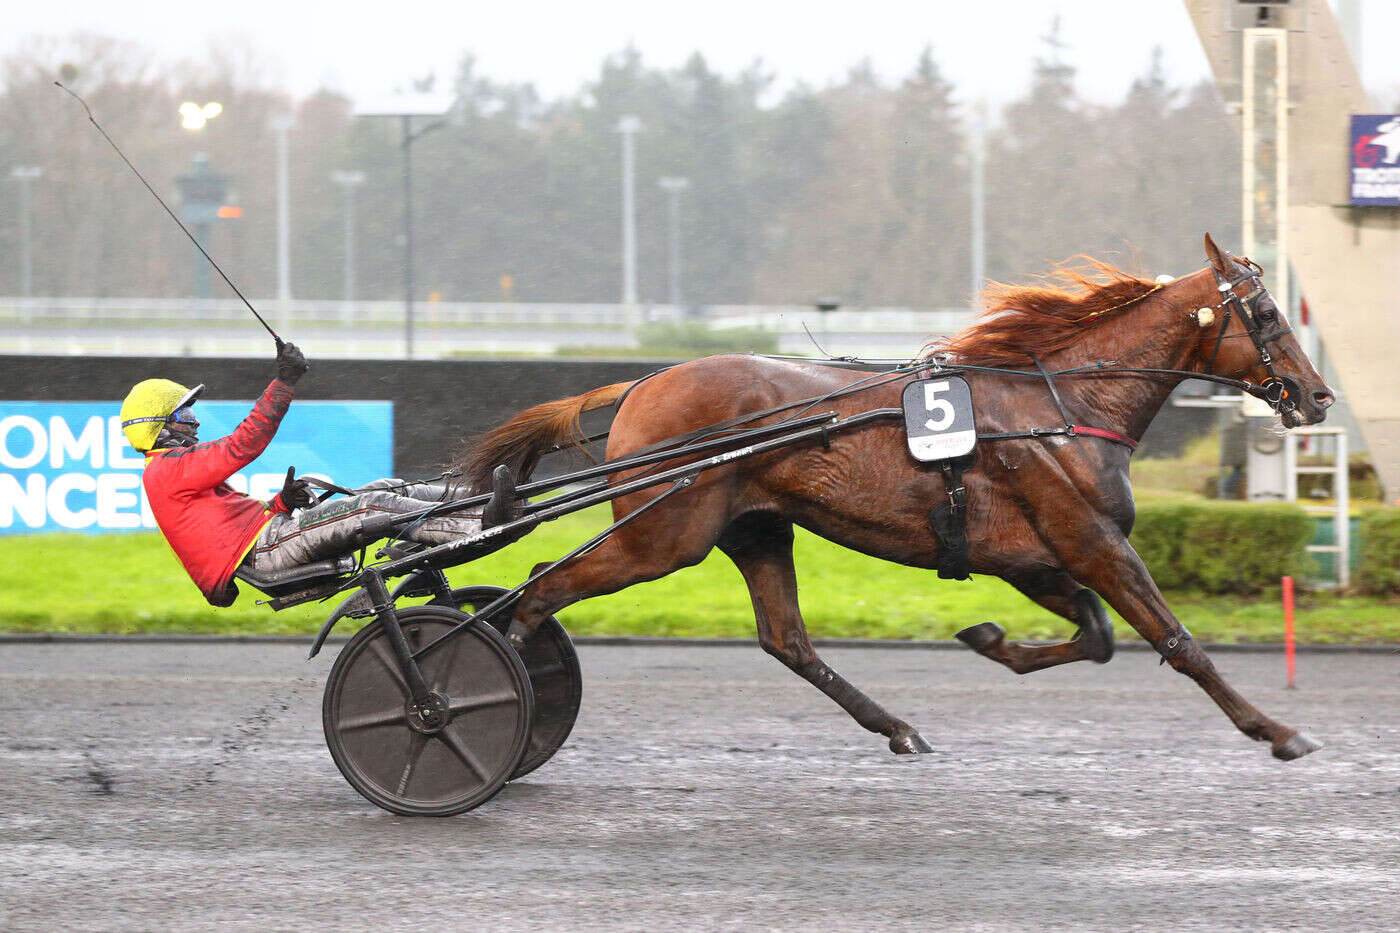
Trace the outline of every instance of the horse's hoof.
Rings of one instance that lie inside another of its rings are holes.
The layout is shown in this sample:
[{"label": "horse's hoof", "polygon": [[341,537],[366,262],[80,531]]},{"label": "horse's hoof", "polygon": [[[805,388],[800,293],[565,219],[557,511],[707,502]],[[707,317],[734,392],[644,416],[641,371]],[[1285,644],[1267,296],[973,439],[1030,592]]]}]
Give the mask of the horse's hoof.
[{"label": "horse's hoof", "polygon": [[1113,634],[1111,625],[1100,625],[1095,623],[1081,627],[1079,638],[1081,650],[1087,659],[1100,664],[1107,663],[1113,656],[1115,648]]},{"label": "horse's hoof", "polygon": [[933,752],[932,748],[916,731],[911,731],[897,733],[890,739],[889,747],[895,754],[906,755],[915,755]]},{"label": "horse's hoof", "polygon": [[1299,731],[1287,740],[1272,747],[1272,753],[1274,757],[1285,761],[1297,759],[1323,747],[1322,743]]},{"label": "horse's hoof", "polygon": [[981,653],[994,644],[1002,640],[1005,634],[1003,627],[994,622],[988,621],[964,629],[956,633],[955,637],[974,650]]}]

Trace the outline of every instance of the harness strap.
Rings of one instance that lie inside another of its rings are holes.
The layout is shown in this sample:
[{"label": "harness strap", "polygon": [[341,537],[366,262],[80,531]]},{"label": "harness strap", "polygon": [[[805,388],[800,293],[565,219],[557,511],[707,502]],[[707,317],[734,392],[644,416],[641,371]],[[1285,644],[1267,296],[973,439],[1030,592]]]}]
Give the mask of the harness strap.
[{"label": "harness strap", "polygon": [[1126,446],[1131,450],[1137,449],[1138,442],[1129,436],[1105,429],[1069,424],[1069,425],[1044,428],[1033,428],[1028,430],[978,434],[978,441],[988,441],[1063,436],[1073,437],[1082,435],[1096,437]]},{"label": "harness strap", "polygon": [[1032,357],[1033,362],[1043,377],[1053,400],[1060,414],[1068,433],[1073,437],[1074,427],[1066,408],[1058,392],[1051,374],[1036,357]]},{"label": "harness strap", "polygon": [[1138,446],[1138,441],[1126,435],[1109,430],[1079,425],[1071,425],[1075,435],[1093,436],[1126,446],[1131,450],[1135,450]]},{"label": "harness strap", "polygon": [[943,474],[947,501],[941,502],[929,511],[930,525],[939,544],[937,573],[940,579],[967,580],[970,576],[970,557],[966,532],[967,494],[962,478],[962,465],[955,459],[939,461],[938,465]]}]

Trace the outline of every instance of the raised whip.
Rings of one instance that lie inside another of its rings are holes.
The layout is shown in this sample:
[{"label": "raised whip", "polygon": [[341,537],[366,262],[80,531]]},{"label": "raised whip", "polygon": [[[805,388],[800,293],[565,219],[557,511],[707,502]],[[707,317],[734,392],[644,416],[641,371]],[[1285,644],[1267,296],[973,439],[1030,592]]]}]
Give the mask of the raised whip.
[{"label": "raised whip", "polygon": [[167,213],[171,217],[199,251],[274,339],[279,350],[285,343],[260,314],[177,216],[169,207],[96,120],[88,104],[77,94],[58,81],[54,81],[55,85],[78,101],[85,111],[89,120],[128,166]]}]

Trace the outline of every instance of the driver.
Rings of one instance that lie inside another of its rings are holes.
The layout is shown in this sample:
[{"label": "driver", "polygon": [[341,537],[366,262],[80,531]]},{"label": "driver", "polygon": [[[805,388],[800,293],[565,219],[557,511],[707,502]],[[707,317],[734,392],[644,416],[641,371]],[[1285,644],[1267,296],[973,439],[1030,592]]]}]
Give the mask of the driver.
[{"label": "driver", "polygon": [[[143,484],[156,523],[193,581],[213,606],[231,606],[238,593],[233,577],[240,565],[265,573],[350,553],[386,535],[393,516],[422,509],[447,497],[448,487],[440,484],[408,484],[396,479],[379,480],[342,499],[313,506],[307,482],[289,470],[283,490],[267,502],[233,491],[226,479],[261,455],[274,436],[293,398],[293,386],[310,367],[295,344],[280,343],[276,363],[277,377],[270,383],[250,413],[229,436],[205,444],[197,441],[198,420],[191,409],[205,386],[190,389],[165,379],[147,379],[133,387],[121,406],[122,429],[134,448],[146,454]],[[513,519],[514,484],[507,469],[497,469],[492,497],[482,513],[447,513],[418,521],[400,532],[405,539],[428,545],[442,544]]]}]

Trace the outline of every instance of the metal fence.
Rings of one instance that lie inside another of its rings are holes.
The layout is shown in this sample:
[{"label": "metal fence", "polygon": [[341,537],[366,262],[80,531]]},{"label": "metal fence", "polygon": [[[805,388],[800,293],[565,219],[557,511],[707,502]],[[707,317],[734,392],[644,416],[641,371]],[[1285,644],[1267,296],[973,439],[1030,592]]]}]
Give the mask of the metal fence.
[{"label": "metal fence", "polygon": [[[953,333],[971,320],[968,309],[854,308],[822,313],[809,306],[718,305],[687,310],[664,304],[467,303],[426,301],[413,306],[414,356],[425,360],[475,355],[552,355],[562,352],[608,354],[635,352],[646,327],[669,323],[694,323],[715,331],[749,329],[770,335],[780,353],[814,353],[813,338],[832,354],[901,358],[913,356],[931,335]],[[238,301],[140,298],[0,298],[0,353],[98,355],[262,356],[267,353],[267,339]],[[259,310],[279,332],[327,357],[392,359],[405,356],[405,310],[401,302],[267,301],[258,303]]]}]

